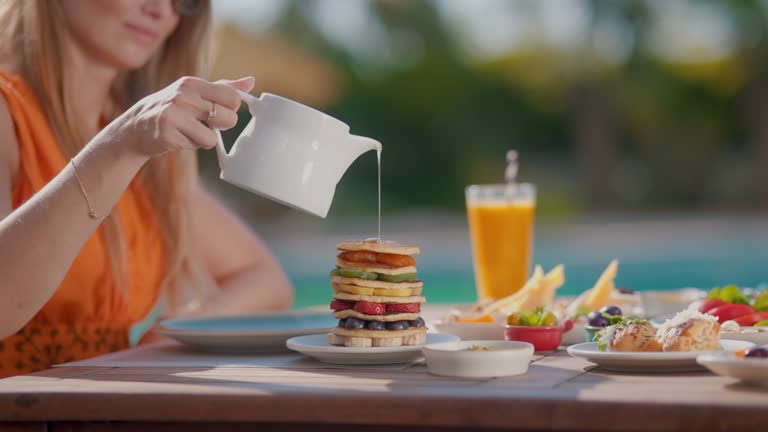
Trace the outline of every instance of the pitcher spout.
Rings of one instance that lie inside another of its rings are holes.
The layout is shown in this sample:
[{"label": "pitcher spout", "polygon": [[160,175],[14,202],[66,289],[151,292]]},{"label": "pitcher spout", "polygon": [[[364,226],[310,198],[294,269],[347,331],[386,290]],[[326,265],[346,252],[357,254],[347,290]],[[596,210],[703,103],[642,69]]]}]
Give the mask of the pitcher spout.
[{"label": "pitcher spout", "polygon": [[363,154],[369,151],[374,150],[380,151],[382,147],[381,143],[373,139],[355,135],[349,135],[347,140],[339,144],[331,160],[336,174],[336,181],[334,184],[338,183],[351,164]]},{"label": "pitcher spout", "polygon": [[353,145],[357,146],[361,154],[371,150],[381,151],[382,147],[381,143],[373,139],[366,137],[354,135],[350,135],[350,140]]}]

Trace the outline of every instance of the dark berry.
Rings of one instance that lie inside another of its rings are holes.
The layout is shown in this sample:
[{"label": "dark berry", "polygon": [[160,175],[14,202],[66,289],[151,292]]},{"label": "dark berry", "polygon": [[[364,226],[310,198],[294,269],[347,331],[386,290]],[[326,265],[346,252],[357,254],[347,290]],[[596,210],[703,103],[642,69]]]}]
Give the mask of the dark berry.
[{"label": "dark berry", "polygon": [[423,327],[426,325],[425,324],[424,320],[420,317],[415,320],[409,321],[408,322],[409,326],[412,327]]},{"label": "dark berry", "polygon": [[407,321],[402,320],[400,321],[388,322],[386,325],[386,329],[389,330],[407,330],[409,327],[409,322]]},{"label": "dark berry", "polygon": [[359,319],[352,317],[346,319],[345,328],[351,330],[356,330],[365,328],[365,322]]},{"label": "dark berry", "polygon": [[344,328],[346,324],[347,320],[348,319],[340,319],[338,323],[338,327]]},{"label": "dark berry", "polygon": [[383,322],[375,321],[368,321],[366,327],[370,330],[385,330],[387,325]]},{"label": "dark berry", "polygon": [[600,309],[600,313],[605,313],[611,316],[622,316],[622,312],[620,308],[616,306],[610,305],[611,306],[606,306]]}]

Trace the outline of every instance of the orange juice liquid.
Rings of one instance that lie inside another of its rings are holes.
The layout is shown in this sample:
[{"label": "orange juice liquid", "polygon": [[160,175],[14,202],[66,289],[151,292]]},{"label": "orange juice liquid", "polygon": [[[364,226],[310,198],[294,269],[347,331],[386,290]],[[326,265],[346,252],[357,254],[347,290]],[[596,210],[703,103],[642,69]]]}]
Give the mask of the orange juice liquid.
[{"label": "orange juice liquid", "polygon": [[513,203],[491,203],[473,204],[468,206],[468,220],[472,246],[477,291],[479,299],[497,299],[505,297],[519,290],[527,280],[531,263],[535,204],[529,202]]}]

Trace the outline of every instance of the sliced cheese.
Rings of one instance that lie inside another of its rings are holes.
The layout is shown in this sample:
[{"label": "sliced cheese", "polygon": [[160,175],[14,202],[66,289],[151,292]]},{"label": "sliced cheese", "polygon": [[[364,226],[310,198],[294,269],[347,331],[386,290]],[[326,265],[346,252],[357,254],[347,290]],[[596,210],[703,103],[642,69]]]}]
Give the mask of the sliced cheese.
[{"label": "sliced cheese", "polygon": [[346,285],[352,285],[373,288],[391,289],[410,288],[423,288],[423,282],[419,280],[408,282],[389,282],[377,280],[370,280],[355,278],[349,278],[341,276],[331,276],[331,282],[335,284]]},{"label": "sliced cheese", "polygon": [[615,286],[614,282],[617,274],[619,261],[614,259],[608,265],[592,288],[584,292],[575,299],[568,307],[566,311],[568,316],[572,316],[578,312],[580,308],[585,307],[591,311],[595,311],[613,303],[616,297]]},{"label": "sliced cheese", "polygon": [[584,306],[592,310],[597,310],[609,304],[612,298],[612,292],[614,291],[615,287],[614,281],[616,277],[618,268],[618,260],[614,259],[604,271],[592,289],[590,294],[586,297]]}]

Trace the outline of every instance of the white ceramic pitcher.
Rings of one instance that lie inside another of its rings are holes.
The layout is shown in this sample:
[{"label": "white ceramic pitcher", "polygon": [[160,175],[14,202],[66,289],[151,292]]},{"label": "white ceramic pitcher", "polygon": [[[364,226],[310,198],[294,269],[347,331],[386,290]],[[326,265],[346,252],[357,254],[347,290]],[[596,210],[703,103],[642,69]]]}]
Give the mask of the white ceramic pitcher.
[{"label": "white ceramic pitcher", "polygon": [[302,104],[273,94],[263,93],[259,98],[243,92],[238,92],[243,101],[248,105],[252,118],[236,141],[231,151],[227,154],[219,131],[214,129],[218,135],[217,153],[221,170],[221,179],[260,195],[303,211],[325,218],[331,205],[337,184],[352,162],[364,152],[381,149],[381,144],[376,140],[350,134],[348,125],[328,115]]}]

